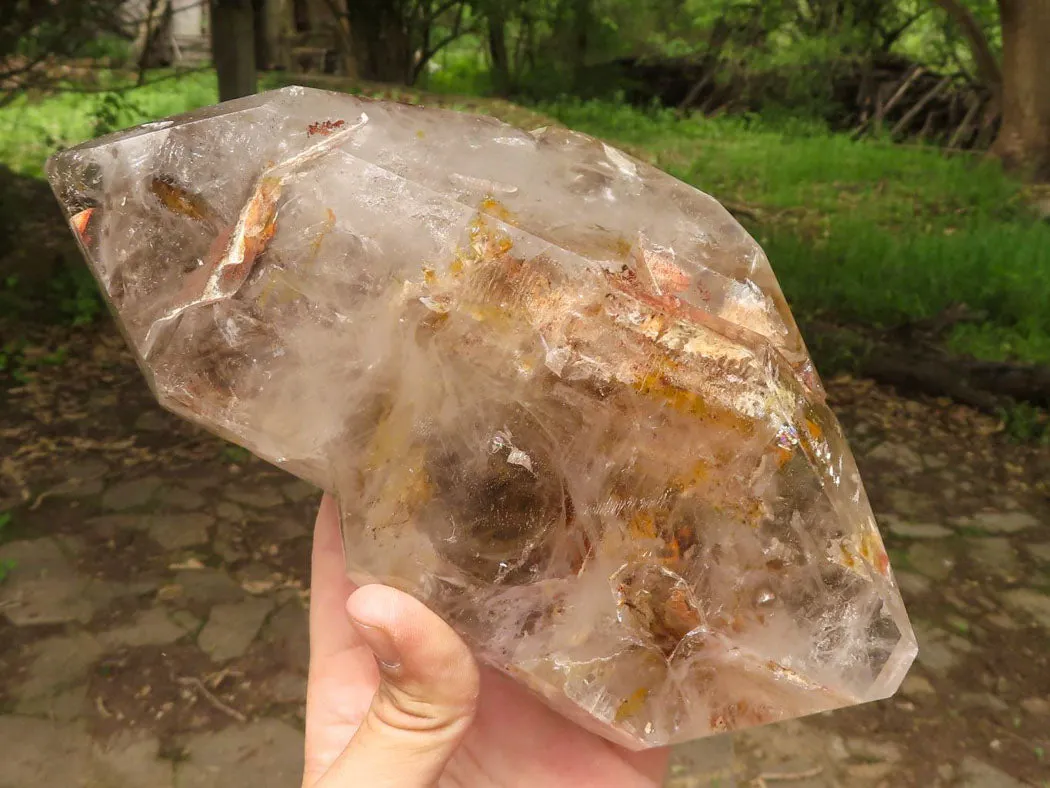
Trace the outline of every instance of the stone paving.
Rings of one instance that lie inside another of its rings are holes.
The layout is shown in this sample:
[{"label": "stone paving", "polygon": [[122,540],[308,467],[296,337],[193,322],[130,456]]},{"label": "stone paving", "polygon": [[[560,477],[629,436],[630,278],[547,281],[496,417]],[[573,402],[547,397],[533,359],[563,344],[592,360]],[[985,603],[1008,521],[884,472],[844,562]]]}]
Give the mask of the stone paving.
[{"label": "stone paving", "polygon": [[[41,343],[66,342],[77,369],[40,368],[30,380],[0,391],[0,633],[0,788],[31,786],[281,788],[299,783],[306,678],[309,534],[318,492],[156,408],[114,331],[93,334],[42,338]],[[991,420],[945,402],[911,402],[863,381],[841,380],[829,384],[830,395],[850,434],[920,641],[920,658],[895,699],[679,747],[665,783],[676,788],[719,786],[994,788],[1050,785],[1050,450],[1010,443]]]}]

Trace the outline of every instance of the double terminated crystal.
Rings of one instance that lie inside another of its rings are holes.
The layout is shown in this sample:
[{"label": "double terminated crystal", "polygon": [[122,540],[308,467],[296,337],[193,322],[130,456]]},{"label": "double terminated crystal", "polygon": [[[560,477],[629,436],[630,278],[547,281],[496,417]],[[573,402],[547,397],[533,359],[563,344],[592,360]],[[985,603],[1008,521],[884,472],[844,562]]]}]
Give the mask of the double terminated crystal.
[{"label": "double terminated crystal", "polygon": [[896,689],[917,649],[857,471],[763,251],[714,199],[593,139],[556,128],[527,133],[487,119],[292,87],[109,136],[59,154],[48,164],[51,182],[155,392],[164,405],[339,496],[349,572],[409,590],[450,621],[486,661],[531,687],[562,712],[614,741],[639,749],[887,696]]}]

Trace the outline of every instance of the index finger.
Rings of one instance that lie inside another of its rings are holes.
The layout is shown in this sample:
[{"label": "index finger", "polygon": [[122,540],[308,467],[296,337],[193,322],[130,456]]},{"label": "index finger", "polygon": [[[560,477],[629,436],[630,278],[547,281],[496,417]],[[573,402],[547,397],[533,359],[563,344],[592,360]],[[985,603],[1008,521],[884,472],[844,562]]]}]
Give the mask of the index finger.
[{"label": "index finger", "polygon": [[310,643],[311,657],[323,659],[361,644],[345,612],[346,601],[357,587],[347,576],[337,505],[333,497],[325,492],[316,520],[311,565],[310,622]]}]

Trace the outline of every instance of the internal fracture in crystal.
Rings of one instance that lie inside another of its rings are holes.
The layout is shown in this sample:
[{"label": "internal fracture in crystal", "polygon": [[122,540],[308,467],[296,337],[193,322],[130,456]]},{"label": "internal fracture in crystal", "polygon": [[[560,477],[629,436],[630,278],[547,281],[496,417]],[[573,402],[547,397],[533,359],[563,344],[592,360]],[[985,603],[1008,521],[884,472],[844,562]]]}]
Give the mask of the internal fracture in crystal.
[{"label": "internal fracture in crystal", "polygon": [[895,692],[916,652],[915,641],[856,467],[767,259],[757,244],[714,199],[594,139],[554,127],[526,133],[489,119],[291,87],[101,138],[53,157],[47,172],[89,262],[161,404],[339,496],[348,569],[357,580],[378,580],[410,591],[450,621],[484,660],[527,685],[570,718],[627,747],[650,747],[880,698]]}]

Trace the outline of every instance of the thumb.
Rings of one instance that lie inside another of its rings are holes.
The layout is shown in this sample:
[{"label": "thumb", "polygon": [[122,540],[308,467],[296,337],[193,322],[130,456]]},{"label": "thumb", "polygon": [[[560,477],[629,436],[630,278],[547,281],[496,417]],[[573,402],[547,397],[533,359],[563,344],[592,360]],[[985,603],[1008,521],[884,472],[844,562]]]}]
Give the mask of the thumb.
[{"label": "thumb", "polygon": [[381,681],[366,717],[345,749],[320,782],[318,788],[427,788],[435,784],[473,719],[479,687],[478,668],[466,645],[441,618],[413,597],[384,585],[367,585],[352,593],[346,607],[357,634],[374,653]]}]

